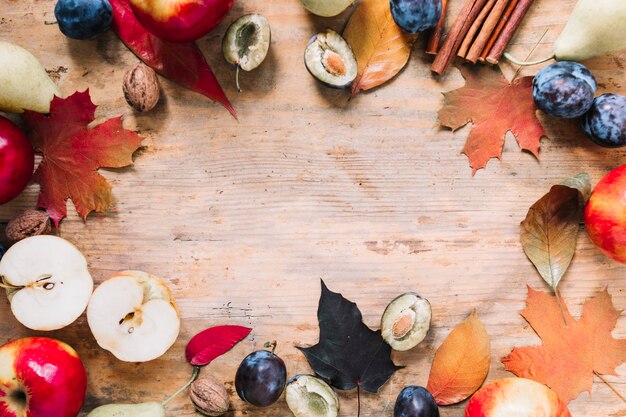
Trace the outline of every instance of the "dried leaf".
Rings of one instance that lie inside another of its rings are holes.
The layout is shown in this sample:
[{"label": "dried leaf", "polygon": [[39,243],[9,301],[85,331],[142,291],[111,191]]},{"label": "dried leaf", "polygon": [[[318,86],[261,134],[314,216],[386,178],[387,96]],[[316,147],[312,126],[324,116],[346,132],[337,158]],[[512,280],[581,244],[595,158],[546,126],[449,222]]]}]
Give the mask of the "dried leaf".
[{"label": "dried leaf", "polygon": [[594,373],[615,375],[615,368],[626,361],[626,340],[613,338],[611,333],[621,313],[613,307],[611,297],[606,289],[584,302],[581,320],[574,320],[566,306],[562,306],[567,326],[560,317],[560,307],[556,297],[542,291],[536,291],[528,286],[528,297],[525,310],[521,313],[544,343],[542,346],[514,348],[511,354],[501,360],[507,369],[518,376],[528,378],[545,384],[552,388],[563,401],[567,403],[584,391],[591,392]]},{"label": "dried leaf", "polygon": [[208,364],[215,359],[227,352],[244,338],[248,336],[252,329],[240,326],[228,325],[222,325],[209,328],[195,335],[188,343],[185,350],[186,357],[189,363],[194,366],[203,366]]},{"label": "dried leaf", "polygon": [[406,34],[398,27],[392,17],[388,0],[362,0],[360,4],[350,18],[342,35],[351,46],[356,56],[358,67],[357,77],[352,84],[351,90],[353,95],[362,90],[368,90],[384,83],[391,79],[405,66],[408,61],[413,44],[416,36]]},{"label": "dried leaf", "polygon": [[444,105],[439,112],[440,125],[456,130],[472,121],[473,125],[462,152],[467,156],[474,175],[477,170],[485,167],[491,158],[501,158],[505,135],[508,131],[512,132],[521,148],[530,152],[537,158],[541,139],[546,133],[536,116],[531,87],[532,77],[517,78],[511,84],[505,78],[498,67],[494,68],[482,66],[477,70],[471,70],[466,66],[461,66],[460,70],[466,81],[465,86],[456,90],[444,93]]},{"label": "dried leaf", "polygon": [[475,310],[466,320],[453,329],[435,354],[430,373],[427,389],[433,395],[438,405],[449,405],[463,401],[471,395],[482,385],[488,374],[490,362],[490,339]]},{"label": "dried leaf", "polygon": [[318,308],[318,318],[320,329],[320,336],[319,343],[309,348],[298,348],[303,352],[314,371],[336,388],[343,390],[350,390],[358,386],[369,392],[376,393],[381,386],[388,380],[395,371],[402,368],[393,363],[390,357],[391,353],[391,348],[383,339],[380,331],[373,331],[362,322],[362,316],[356,304],[346,299],[340,294],[331,292],[322,280],[322,292]]},{"label": "dried leaf", "polygon": [[579,216],[580,210],[578,190],[565,185],[555,185],[539,200],[531,206],[525,219],[521,224],[520,240],[525,253],[529,259],[535,266],[542,277],[556,292],[558,284],[569,266],[574,255],[579,227]]},{"label": "dried leaf", "polygon": [[130,8],[129,0],[110,0],[113,11],[113,17],[112,28],[126,45],[147,65],[163,76],[179,83],[189,89],[197,92],[221,104],[237,119],[237,114],[223,91],[200,49],[195,42],[181,43],[172,43],[163,41],[150,33],[141,25]]},{"label": "dried leaf", "polygon": [[592,191],[591,181],[590,176],[586,172],[582,172],[573,177],[568,178],[562,181],[561,184],[578,190],[580,195],[581,206],[584,206],[589,199]]},{"label": "dried leaf", "polygon": [[103,212],[111,206],[113,199],[110,184],[97,171],[98,167],[119,168],[132,164],[132,153],[140,147],[142,138],[135,133],[124,129],[121,122],[121,116],[110,119],[92,128],[87,126],[94,121],[96,106],[92,103],[88,90],[84,92],[77,92],[65,99],[54,97],[51,103],[49,115],[27,111],[24,116],[35,151],[42,154],[43,158],[33,177],[35,182],[39,183],[41,188],[37,207],[44,208],[56,226],[66,214],[66,200],[71,198],[79,214],[84,218],[92,211]]}]

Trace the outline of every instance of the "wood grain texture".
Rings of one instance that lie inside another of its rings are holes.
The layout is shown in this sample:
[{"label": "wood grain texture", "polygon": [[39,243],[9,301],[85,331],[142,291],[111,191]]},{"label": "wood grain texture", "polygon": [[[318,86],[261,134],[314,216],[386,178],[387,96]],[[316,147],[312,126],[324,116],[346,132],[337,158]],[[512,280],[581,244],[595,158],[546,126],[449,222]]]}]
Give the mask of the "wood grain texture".
[{"label": "wood grain texture", "polygon": [[[146,364],[124,364],[97,347],[83,316],[71,326],[49,334],[73,345],[85,361],[90,378],[85,411],[109,401],[131,402],[162,399],[189,378],[190,370],[184,360],[184,345],[197,331],[219,324],[238,324],[255,328],[248,339],[202,371],[227,383],[234,409],[228,416],[290,416],[283,399],[269,409],[257,410],[241,402],[234,393],[232,382],[240,359],[267,340],[277,340],[290,375],[311,372],[303,356],[294,346],[317,343],[316,311],[322,276],[331,289],[358,303],[366,323],[375,328],[387,303],[402,292],[414,290],[431,299],[434,325],[426,340],[410,352],[393,354],[396,362],[405,365],[377,395],[365,394],[362,416],[391,416],[396,395],[405,384],[426,385],[434,352],[451,330],[475,309],[492,338],[491,380],[509,375],[499,360],[515,346],[537,345],[540,341],[521,316],[528,285],[548,289],[522,251],[518,228],[529,207],[554,184],[585,169],[594,183],[614,167],[626,162],[626,151],[601,149],[587,140],[575,123],[544,117],[549,138],[543,140],[539,161],[519,150],[512,137],[507,138],[502,161],[493,160],[473,178],[465,156],[459,154],[469,131],[468,126],[454,133],[437,128],[437,112],[442,102],[441,92],[462,86],[463,80],[455,68],[439,79],[432,78],[420,39],[406,69],[388,85],[348,100],[349,92],[330,90],[318,85],[302,65],[302,54],[310,36],[328,26],[340,32],[351,10],[331,20],[308,15],[297,0],[239,1],[223,23],[199,43],[239,113],[238,123],[222,107],[162,79],[163,99],[154,112],[135,116],[122,98],[122,74],[138,61],[111,32],[94,41],[71,41],[43,21],[53,20],[54,1],[0,0],[0,38],[29,48],[53,74],[64,95],[89,87],[101,119],[123,114],[126,128],[138,129],[146,138],[132,168],[100,171],[113,185],[115,209],[103,215],[92,215],[85,224],[69,206],[70,217],[62,222],[60,235],[76,244],[85,254],[97,283],[119,269],[142,269],[168,280],[177,298],[184,321],[179,341],[164,357]],[[560,286],[574,315],[580,314],[582,300],[608,285],[617,309],[626,309],[625,267],[605,258],[581,232],[576,255]],[[243,94],[235,92],[233,71],[221,58],[220,42],[228,24],[249,11],[265,14],[272,25],[272,46],[267,61],[254,72],[242,74]],[[523,58],[540,42],[531,58],[546,55],[563,26],[575,0],[542,0],[535,3],[513,41],[512,52]],[[570,405],[574,417],[626,416],[626,406],[596,378],[591,395],[583,394]],[[598,80],[599,92],[626,93],[623,52],[587,62]],[[14,320],[6,300],[0,300],[0,342],[33,334]],[[16,200],[0,208],[0,222],[5,223],[21,210],[35,206],[38,191],[33,185]],[[356,392],[341,393],[341,416],[356,415]],[[182,397],[172,404],[169,415],[186,417],[193,414],[189,401]],[[626,366],[621,366],[618,377],[607,377],[621,393],[626,393]],[[441,409],[444,417],[462,417],[464,404]],[[613,335],[626,338],[626,317],[621,317]],[[463,1],[450,1],[450,19],[455,17]],[[516,69],[503,63],[509,78]],[[538,68],[527,68],[521,74],[530,74]]]}]

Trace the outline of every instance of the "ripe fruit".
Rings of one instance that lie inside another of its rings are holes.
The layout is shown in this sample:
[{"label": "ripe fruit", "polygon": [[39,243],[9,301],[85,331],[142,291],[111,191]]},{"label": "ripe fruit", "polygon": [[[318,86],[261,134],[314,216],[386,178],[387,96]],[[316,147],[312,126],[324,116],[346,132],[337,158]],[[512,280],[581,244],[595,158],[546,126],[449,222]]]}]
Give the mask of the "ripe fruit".
[{"label": "ripe fruit", "polygon": [[410,349],[417,345],[424,340],[430,327],[432,312],[430,304],[427,300],[415,293],[410,292],[401,295],[389,303],[382,316],[381,326],[382,336],[385,341],[394,349],[400,351],[405,351]]},{"label": "ripe fruit", "polygon": [[416,386],[408,386],[401,391],[396,400],[394,408],[394,417],[439,417],[439,409],[433,397],[429,391],[422,387]]},{"label": "ripe fruit", "polygon": [[93,281],[87,267],[87,261],[77,248],[65,240],[55,236],[41,235],[27,238],[15,243],[0,260],[0,276],[6,287],[12,311],[18,321],[28,328],[35,330],[56,330],[71,324],[83,313],[93,289]]},{"label": "ripe fruit", "polygon": [[399,27],[406,32],[414,34],[431,28],[435,27],[440,19],[442,14],[442,0],[390,0],[391,13],[394,20]]},{"label": "ripe fruit", "polygon": [[355,2],[355,0],[301,0],[304,7],[312,13],[319,16],[326,17],[330,17],[335,16],[346,10],[349,6]]},{"label": "ripe fruit", "polygon": [[81,40],[92,39],[108,30],[112,21],[112,8],[108,0],[58,0],[55,7],[54,12],[56,18],[58,22],[59,28],[63,34],[71,38]]},{"label": "ripe fruit", "polygon": [[621,263],[626,263],[626,165],[622,165],[609,173],[596,185],[585,209],[585,226],[588,234],[592,241],[605,255]]},{"label": "ripe fruit", "polygon": [[297,375],[288,382],[285,392],[286,401],[289,408],[296,417],[337,417],[339,410],[339,400],[337,395],[333,389],[325,382],[321,379],[310,375]]},{"label": "ripe fruit", "polygon": [[503,416],[528,417],[572,417],[566,406],[553,391],[546,386],[534,381],[522,378],[504,378],[490,383],[484,386],[473,395],[468,403],[465,413],[465,417],[499,417]]},{"label": "ripe fruit", "polygon": [[31,337],[14,340],[0,347],[0,417],[77,417],[85,398],[87,383],[85,368],[77,354],[69,345],[57,340],[41,337]]},{"label": "ripe fruit", "polygon": [[319,33],[311,38],[306,48],[304,58],[306,67],[310,74],[325,85],[334,88],[344,88],[350,85],[356,77],[358,68],[355,56],[351,48],[345,40],[336,32],[328,28],[326,31]]},{"label": "ripe fruit", "polygon": [[617,147],[626,146],[626,97],[618,94],[602,94],[594,99],[592,106],[584,116],[582,122],[583,129],[593,142],[601,146],[610,147]]},{"label": "ripe fruit", "polygon": [[161,403],[153,402],[145,402],[147,403],[131,404],[108,404],[100,406],[88,413],[86,417],[166,417],[166,412],[165,408]]},{"label": "ripe fruit", "polygon": [[238,394],[241,399],[253,405],[260,407],[266,407],[276,402],[285,388],[286,380],[286,368],[282,359],[273,353],[265,350],[259,350],[248,355],[241,363],[237,371],[235,379],[235,387]]},{"label": "ripe fruit", "polygon": [[10,121],[4,117],[0,116],[0,183],[2,186],[0,189],[0,204],[3,204],[18,196],[28,183],[33,173],[34,163],[34,151],[25,133]]},{"label": "ripe fruit", "polygon": [[536,74],[533,80],[532,86],[533,98],[536,106],[548,114],[564,118],[574,118],[583,115],[591,107],[597,86],[594,77],[586,67],[579,63],[568,61],[560,61],[545,67]]},{"label": "ripe fruit", "polygon": [[89,326],[98,344],[121,360],[129,362],[143,362],[153,360],[164,354],[176,341],[180,328],[180,320],[177,307],[169,288],[160,278],[142,271],[124,271],[115,274],[101,284],[94,292],[87,308],[87,317]]},{"label": "ripe fruit", "polygon": [[271,32],[269,22],[264,16],[257,14],[249,14],[241,17],[230,25],[223,39],[222,46],[222,52],[227,62],[237,66],[236,81],[237,89],[241,90],[239,86],[239,69],[246,71],[250,71],[258,67],[265,59],[269,50],[271,38]]},{"label": "ripe fruit", "polygon": [[195,41],[215,28],[224,18],[233,6],[234,0],[130,0],[131,7],[139,21],[151,32],[161,39],[173,42],[184,42]]}]

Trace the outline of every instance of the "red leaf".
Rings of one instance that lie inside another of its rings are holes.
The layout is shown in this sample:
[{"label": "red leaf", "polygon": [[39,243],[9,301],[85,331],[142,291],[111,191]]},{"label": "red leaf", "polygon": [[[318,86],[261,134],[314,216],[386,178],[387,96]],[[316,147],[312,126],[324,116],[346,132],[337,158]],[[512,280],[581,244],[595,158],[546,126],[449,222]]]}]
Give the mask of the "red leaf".
[{"label": "red leaf", "polygon": [[186,346],[185,354],[189,363],[194,366],[203,366],[208,364],[215,359],[227,352],[234,346],[246,337],[250,333],[252,329],[240,326],[226,325],[209,328],[199,333],[192,338]]},{"label": "red leaf", "polygon": [[509,83],[499,70],[484,66],[477,70],[471,70],[463,65],[460,69],[466,82],[464,87],[444,93],[444,105],[439,112],[440,125],[456,130],[472,121],[473,126],[467,139],[463,152],[468,158],[474,174],[478,169],[484,168],[490,159],[501,157],[505,136],[508,131],[512,132],[521,148],[528,151],[538,158],[540,139],[546,134],[535,113],[536,111],[532,97],[532,77],[519,78]]},{"label": "red leaf", "polygon": [[201,51],[195,42],[181,43],[172,43],[164,41],[151,34],[139,23],[131,9],[128,0],[110,0],[113,11],[113,17],[112,28],[126,45],[146,64],[162,75],[223,105],[237,119],[237,114],[225,94]]},{"label": "red leaf", "polygon": [[78,212],[85,218],[92,211],[104,211],[113,203],[111,185],[97,171],[98,167],[119,168],[132,164],[132,153],[140,147],[142,138],[135,133],[124,129],[121,122],[121,117],[112,118],[92,128],[87,127],[94,119],[96,107],[92,102],[88,90],[81,93],[77,92],[65,99],[54,97],[51,103],[49,115],[26,111],[24,117],[30,132],[30,137],[36,152],[43,154],[43,158],[34,175],[34,180],[40,184],[41,189],[37,207],[44,208],[57,227],[62,218],[66,216],[66,200],[71,198]]}]

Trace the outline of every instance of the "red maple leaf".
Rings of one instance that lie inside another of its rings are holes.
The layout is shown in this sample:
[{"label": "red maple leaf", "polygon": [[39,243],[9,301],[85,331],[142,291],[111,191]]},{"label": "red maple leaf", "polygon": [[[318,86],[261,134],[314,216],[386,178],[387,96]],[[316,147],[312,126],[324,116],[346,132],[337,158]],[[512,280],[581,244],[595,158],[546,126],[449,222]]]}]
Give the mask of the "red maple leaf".
[{"label": "red maple leaf", "polygon": [[84,92],[77,92],[65,99],[56,97],[52,100],[49,115],[27,111],[24,116],[35,151],[42,154],[43,158],[33,177],[35,182],[39,183],[41,188],[37,207],[44,208],[56,226],[66,214],[66,200],[71,198],[78,212],[84,219],[92,211],[104,211],[112,205],[111,185],[97,171],[98,167],[118,168],[132,164],[132,155],[140,146],[142,138],[135,133],[124,129],[121,122],[121,116],[110,119],[92,128],[87,127],[94,119],[96,107],[92,102],[88,90]]},{"label": "red maple leaf", "polygon": [[521,148],[530,152],[537,158],[540,145],[540,139],[545,136],[545,132],[535,113],[536,109],[532,97],[532,77],[524,77],[516,79],[510,84],[499,70],[486,67],[471,71],[466,65],[459,69],[466,81],[465,86],[444,94],[444,105],[439,112],[440,125],[456,130],[472,121],[473,125],[462,152],[468,157],[474,175],[477,170],[485,167],[491,158],[501,158],[505,135],[508,131],[512,132]]},{"label": "red maple leaf", "polygon": [[527,305],[522,314],[542,340],[543,346],[514,348],[511,354],[501,360],[507,369],[518,376],[532,379],[547,385],[566,403],[577,397],[583,391],[591,391],[594,373],[615,375],[615,368],[626,361],[626,340],[613,338],[611,333],[621,312],[613,307],[610,295],[606,289],[584,302],[581,320],[574,320],[565,305],[562,316],[556,297],[529,287]]}]

